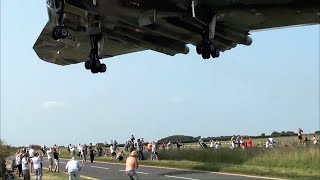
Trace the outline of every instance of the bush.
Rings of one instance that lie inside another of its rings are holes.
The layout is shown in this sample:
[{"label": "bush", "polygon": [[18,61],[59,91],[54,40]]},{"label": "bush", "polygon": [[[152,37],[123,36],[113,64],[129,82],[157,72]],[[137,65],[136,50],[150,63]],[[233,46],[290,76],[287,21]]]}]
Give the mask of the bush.
[{"label": "bush", "polygon": [[10,156],[10,148],[9,144],[8,146],[6,142],[0,139],[0,175],[2,178],[3,180],[4,178],[4,173],[2,172],[5,172],[5,165],[6,159],[9,155]]}]

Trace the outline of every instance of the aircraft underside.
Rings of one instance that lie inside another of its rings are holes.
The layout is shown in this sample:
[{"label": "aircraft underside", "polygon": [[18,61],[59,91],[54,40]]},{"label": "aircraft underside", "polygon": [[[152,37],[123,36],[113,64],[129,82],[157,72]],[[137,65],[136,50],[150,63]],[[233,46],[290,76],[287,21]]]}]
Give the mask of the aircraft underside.
[{"label": "aircraft underside", "polygon": [[276,4],[272,4],[273,0],[265,0],[263,5],[249,4],[249,0],[228,1],[184,0],[179,1],[173,0],[150,1],[144,0],[88,0],[84,1],[74,0],[47,0],[49,20],[34,46],[35,50],[39,57],[45,61],[61,65],[66,65],[85,62],[85,67],[93,73],[104,72],[108,69],[105,64],[101,63],[100,59],[107,58],[149,49],[172,56],[179,53],[188,54],[189,50],[187,44],[195,45],[197,53],[204,59],[220,57],[220,53],[233,48],[240,44],[248,46],[253,42],[248,31],[270,28],[303,24],[319,24],[319,2],[312,0],[302,6],[301,0],[293,0],[290,5],[287,1],[279,0]]}]

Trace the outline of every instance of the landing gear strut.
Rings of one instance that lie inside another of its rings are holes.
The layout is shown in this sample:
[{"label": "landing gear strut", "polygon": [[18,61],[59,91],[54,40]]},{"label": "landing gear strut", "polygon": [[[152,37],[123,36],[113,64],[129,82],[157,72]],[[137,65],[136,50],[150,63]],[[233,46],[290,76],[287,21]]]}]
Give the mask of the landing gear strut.
[{"label": "landing gear strut", "polygon": [[216,48],[213,45],[210,41],[209,38],[209,30],[204,29],[202,35],[202,40],[201,44],[196,46],[196,50],[199,55],[201,54],[203,59],[208,59],[210,58],[210,54],[213,58],[216,58],[220,56],[220,51]]},{"label": "landing gear strut", "polygon": [[64,39],[68,37],[68,30],[66,26],[64,24],[64,5],[65,7],[64,1],[55,1],[56,4],[55,5],[57,8],[57,24],[54,28],[52,33],[52,37],[54,40],[63,39]]},{"label": "landing gear strut", "polygon": [[108,67],[104,64],[101,64],[99,55],[100,49],[98,48],[102,47],[100,45],[102,39],[102,35],[100,34],[93,34],[95,35],[90,35],[91,45],[91,51],[89,55],[90,60],[86,61],[85,63],[85,67],[87,70],[91,70],[92,73],[95,74],[99,72],[102,73],[106,72],[107,68]]}]

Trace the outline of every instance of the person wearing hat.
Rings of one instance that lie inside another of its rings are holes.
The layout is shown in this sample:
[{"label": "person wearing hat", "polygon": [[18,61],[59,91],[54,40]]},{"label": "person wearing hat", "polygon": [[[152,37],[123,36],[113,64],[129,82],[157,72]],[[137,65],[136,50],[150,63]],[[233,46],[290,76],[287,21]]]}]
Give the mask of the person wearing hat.
[{"label": "person wearing hat", "polygon": [[73,156],[70,161],[67,162],[69,163],[67,163],[65,168],[68,173],[69,177],[69,180],[73,179],[74,175],[76,178],[76,180],[79,180],[80,178],[80,177],[79,173],[81,169],[80,164],[78,161],[77,162]]},{"label": "person wearing hat", "polygon": [[137,152],[136,151],[132,151],[126,161],[126,174],[129,176],[130,180],[137,180],[139,179],[137,175],[135,170],[138,168]]}]

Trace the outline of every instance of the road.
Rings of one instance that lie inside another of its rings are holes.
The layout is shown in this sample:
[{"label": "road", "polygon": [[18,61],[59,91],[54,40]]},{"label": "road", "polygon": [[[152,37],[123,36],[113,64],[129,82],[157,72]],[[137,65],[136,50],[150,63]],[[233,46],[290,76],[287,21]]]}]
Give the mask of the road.
[{"label": "road", "polygon": [[[179,180],[183,179],[188,180],[196,180],[219,179],[273,179],[271,178],[261,177],[238,175],[223,173],[218,173],[201,171],[187,170],[183,170],[171,168],[164,168],[145,166],[140,165],[137,172],[139,179],[158,179],[175,180]],[[98,162],[91,163],[86,162],[88,163],[84,164],[81,170],[80,175],[86,176],[95,179],[129,179],[125,172],[125,165],[116,163]],[[60,171],[64,172],[66,163],[69,161],[61,158],[60,160]],[[46,157],[43,157],[43,163],[44,167],[48,168],[48,161]]]}]

